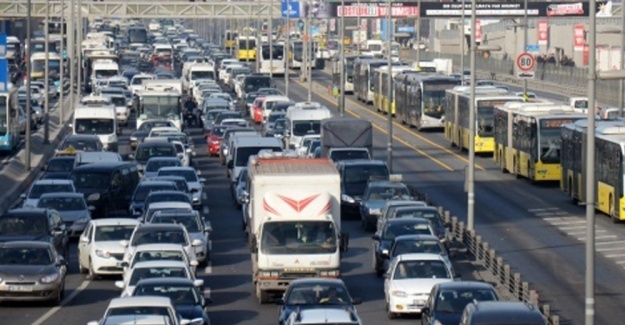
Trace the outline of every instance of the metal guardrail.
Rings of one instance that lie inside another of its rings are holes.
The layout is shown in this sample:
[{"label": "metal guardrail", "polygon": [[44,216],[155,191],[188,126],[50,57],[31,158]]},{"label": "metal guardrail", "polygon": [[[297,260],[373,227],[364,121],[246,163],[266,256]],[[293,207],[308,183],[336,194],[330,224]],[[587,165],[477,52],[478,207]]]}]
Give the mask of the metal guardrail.
[{"label": "metal guardrail", "polygon": [[530,283],[524,280],[520,272],[514,272],[511,266],[505,263],[503,257],[497,255],[496,250],[483,240],[481,236],[474,231],[467,231],[465,224],[443,207],[438,205],[426,195],[411,187],[411,191],[414,197],[418,200],[424,201],[429,205],[438,207],[439,213],[444,217],[444,221],[451,225],[450,231],[453,240],[462,245],[466,248],[468,253],[475,257],[475,261],[491,273],[497,280],[497,284],[506,289],[510,295],[519,301],[531,304],[539,309],[547,321],[549,325],[560,325],[560,317],[551,311],[551,306],[547,304],[541,304],[536,290],[532,289]]}]

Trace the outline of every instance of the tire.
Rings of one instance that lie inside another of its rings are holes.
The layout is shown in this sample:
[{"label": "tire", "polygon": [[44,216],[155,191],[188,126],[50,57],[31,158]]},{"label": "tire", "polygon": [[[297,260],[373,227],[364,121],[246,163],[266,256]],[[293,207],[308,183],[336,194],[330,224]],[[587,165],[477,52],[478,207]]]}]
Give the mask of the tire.
[{"label": "tire", "polygon": [[57,294],[50,300],[49,304],[52,306],[58,306],[61,302],[64,296],[64,284],[65,286],[64,279],[63,282],[62,281],[61,286]]},{"label": "tire", "polygon": [[98,275],[96,274],[94,268],[93,270],[93,265],[91,261],[91,259],[89,259],[88,273],[87,277],[91,280],[96,280],[98,279]]},{"label": "tire", "polygon": [[388,319],[392,319],[390,320],[397,318],[397,314],[394,313],[390,311],[390,307],[387,303],[386,307],[387,315]]}]

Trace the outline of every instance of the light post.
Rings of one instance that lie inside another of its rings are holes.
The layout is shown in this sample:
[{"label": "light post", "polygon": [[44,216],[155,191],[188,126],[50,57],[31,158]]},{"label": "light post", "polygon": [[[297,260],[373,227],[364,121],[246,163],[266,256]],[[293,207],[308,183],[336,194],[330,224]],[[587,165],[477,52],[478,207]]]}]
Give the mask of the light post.
[{"label": "light post", "polygon": [[[528,27],[529,29],[528,20],[528,0],[524,0],[524,21],[523,23],[524,27],[523,44],[523,48],[521,52],[522,53],[527,51],[528,39]],[[523,79],[523,90],[524,96],[527,96],[527,79]]]},{"label": "light post", "polygon": [[417,66],[419,65],[420,59],[420,30],[421,20],[420,22],[421,17],[420,16],[421,0],[418,0],[417,5],[419,9],[419,12],[416,20],[415,21],[415,27],[414,25],[415,31],[415,36],[417,45],[416,58]]},{"label": "light post", "polygon": [[467,175],[467,196],[468,200],[467,221],[467,230],[470,231],[474,230],[475,189],[475,146],[476,120],[476,109],[475,105],[476,89],[476,56],[478,50],[489,51],[501,51],[501,46],[491,46],[485,45],[477,46],[475,33],[476,27],[476,0],[471,0],[471,14],[470,69],[470,112],[469,123],[470,127],[469,136],[469,157]]},{"label": "light post", "polygon": [[[344,0],[341,0],[341,10],[339,35],[339,49],[340,53],[339,64],[340,82],[339,89],[340,87],[339,98],[339,112],[341,117],[343,117],[345,113],[345,56],[344,39],[345,27],[344,12],[345,4]],[[360,26],[358,26],[358,33],[360,33]]]},{"label": "light post", "polygon": [[461,25],[460,23],[460,71],[461,85],[464,85],[464,69],[465,47],[466,38],[465,33],[465,0],[462,0]]},{"label": "light post", "polygon": [[290,38],[290,15],[291,11],[290,0],[287,0],[286,27],[285,34],[286,32],[285,52],[286,64],[284,77],[285,85],[285,94],[288,98],[289,94],[289,84],[290,62],[290,47],[291,43]]},{"label": "light post", "polygon": [[60,47],[61,59],[61,63],[59,69],[59,82],[60,86],[59,95],[59,103],[60,123],[64,123],[64,75],[65,53],[64,55],[65,47],[65,38],[67,34],[67,29],[65,23],[65,0],[61,0],[61,14],[60,18],[61,34]]},{"label": "light post", "polygon": [[[358,12],[357,19],[357,32],[358,38],[357,36],[356,53],[358,55],[360,55],[360,45],[362,41],[361,38],[362,32],[361,27],[361,23],[360,0],[358,0],[357,3]],[[340,39],[342,45],[344,41],[344,33]],[[341,0],[341,5],[344,11],[344,0]],[[345,48],[341,47],[341,52],[343,52]],[[344,24],[344,20],[341,24],[343,26]],[[342,21],[343,19],[343,14],[341,17]]]},{"label": "light post", "polygon": [[26,172],[31,170],[31,99],[31,76],[30,78],[31,70],[31,56],[32,52],[31,45],[31,26],[32,22],[31,11],[31,0],[28,0],[27,5],[27,16],[26,39],[26,48],[27,46],[26,54],[27,58],[26,63],[26,90],[27,94],[26,107],[26,118],[25,151],[24,149],[25,156],[24,163]]},{"label": "light post", "polygon": [[393,168],[393,129],[391,105],[392,99],[392,57],[391,53],[392,47],[392,33],[391,29],[392,23],[392,0],[387,0],[386,25],[386,40],[388,73],[388,77],[387,81],[388,87],[387,97],[389,98],[389,105],[387,115],[387,126],[388,130],[387,147],[387,165],[389,170],[392,174]]},{"label": "light post", "polygon": [[83,72],[82,65],[82,52],[81,48],[82,44],[83,31],[82,12],[82,0],[76,0],[78,5],[77,6],[78,13],[77,24],[78,28],[77,29],[77,43],[76,41],[75,46],[77,53],[76,59],[77,75],[77,96],[79,100],[82,96],[82,76]]},{"label": "light post", "polygon": [[312,6],[310,6],[308,12],[308,20],[307,27],[308,39],[307,43],[308,51],[308,56],[307,61],[308,60],[307,68],[308,102],[312,102],[312,74],[313,64],[316,62],[315,57],[315,53],[313,45],[314,45],[312,32],[313,16]]},{"label": "light post", "polygon": [[44,62],[44,89],[44,133],[43,144],[49,144],[49,89],[50,85],[49,80],[49,35],[50,5],[49,0],[46,0],[45,20],[44,33],[44,49],[45,53]]},{"label": "light post", "polygon": [[[269,14],[270,18],[268,20],[268,30],[269,44],[270,66],[270,70],[269,74],[271,79],[273,79],[273,72],[274,68],[273,61],[273,12],[273,5],[271,5],[269,10]],[[262,55],[262,48],[261,46],[261,51],[260,55]]]}]

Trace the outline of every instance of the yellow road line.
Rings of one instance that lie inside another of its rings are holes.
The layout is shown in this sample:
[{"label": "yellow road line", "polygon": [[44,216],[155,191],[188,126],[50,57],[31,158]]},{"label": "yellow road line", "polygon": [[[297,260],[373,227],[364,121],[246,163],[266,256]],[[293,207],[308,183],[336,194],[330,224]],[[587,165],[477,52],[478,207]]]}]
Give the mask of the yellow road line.
[{"label": "yellow road line", "polygon": [[[393,121],[393,125],[409,133],[413,136],[420,140],[437,148],[449,154],[466,163],[468,163],[468,158],[434,142],[431,140],[417,133],[395,121]],[[355,104],[359,107],[370,113],[381,121],[382,117],[370,111],[367,107],[362,104],[351,99],[346,97],[346,101],[349,100],[353,104]],[[321,93],[313,91],[319,96],[331,102],[335,101],[335,99]],[[475,168],[481,171],[485,171],[485,168],[479,164],[475,163]],[[308,86],[300,82],[296,81],[300,86],[304,87]],[[347,111],[355,112],[352,110],[346,110]],[[357,118],[361,118],[361,116],[356,116]]]}]

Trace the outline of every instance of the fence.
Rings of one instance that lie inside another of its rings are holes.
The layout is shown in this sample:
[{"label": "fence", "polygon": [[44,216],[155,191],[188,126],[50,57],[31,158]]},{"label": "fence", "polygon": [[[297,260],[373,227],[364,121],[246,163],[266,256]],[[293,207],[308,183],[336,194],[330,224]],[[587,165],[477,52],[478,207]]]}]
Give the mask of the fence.
[{"label": "fence", "polygon": [[[562,95],[567,97],[572,96],[585,96],[587,92],[587,76],[588,72],[587,68],[583,68],[564,66],[557,64],[541,63],[536,66],[535,79],[528,80],[528,88]],[[522,80],[516,78],[514,69],[515,63],[512,58],[500,59],[476,57],[476,77],[492,79],[508,85],[522,85]],[[619,80],[597,80],[596,99],[603,105],[617,106],[619,101]],[[420,60],[430,60],[436,58],[443,58],[452,59],[455,70],[460,71],[461,55],[427,51],[421,51]],[[416,60],[416,50],[402,50],[401,58],[411,60]],[[464,55],[464,69],[469,70],[470,55]]]},{"label": "fence", "polygon": [[514,272],[509,264],[506,264],[503,258],[497,255],[496,251],[474,231],[467,231],[464,223],[455,216],[451,216],[450,212],[439,206],[425,195],[420,193],[413,188],[411,188],[414,197],[432,206],[438,206],[439,213],[444,216],[444,221],[451,225],[450,231],[453,240],[465,246],[468,252],[475,257],[476,262],[489,271],[497,280],[498,284],[504,288],[513,296],[518,300],[531,304],[538,308],[545,317],[549,325],[560,325],[560,317],[551,311],[551,306],[547,304],[540,304],[538,294],[536,290],[531,289],[529,282],[523,280],[522,275],[518,272]]}]

